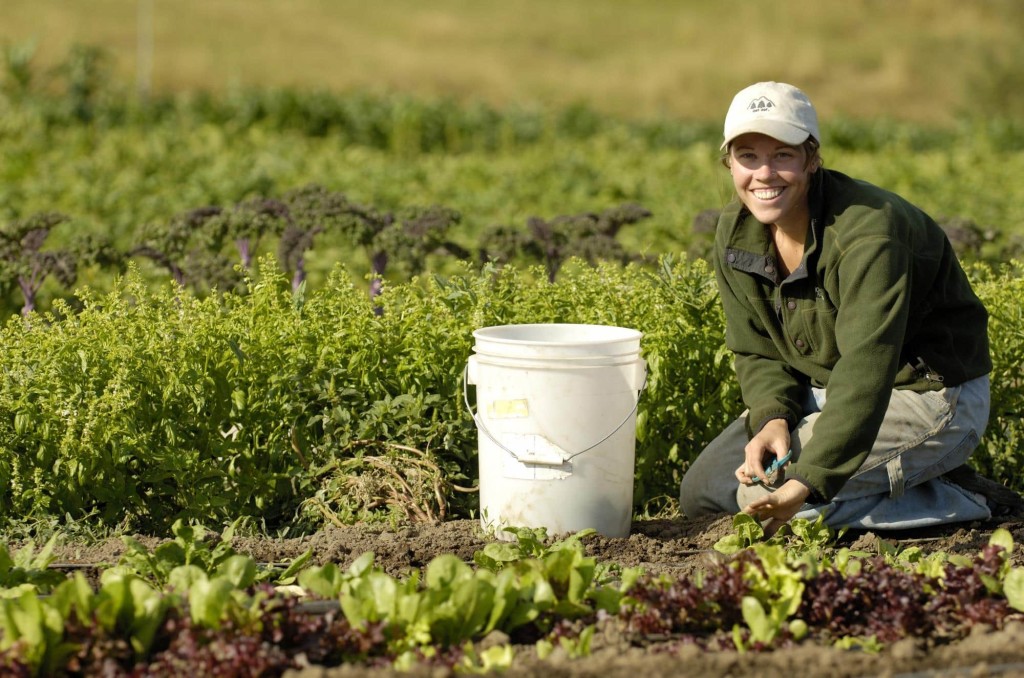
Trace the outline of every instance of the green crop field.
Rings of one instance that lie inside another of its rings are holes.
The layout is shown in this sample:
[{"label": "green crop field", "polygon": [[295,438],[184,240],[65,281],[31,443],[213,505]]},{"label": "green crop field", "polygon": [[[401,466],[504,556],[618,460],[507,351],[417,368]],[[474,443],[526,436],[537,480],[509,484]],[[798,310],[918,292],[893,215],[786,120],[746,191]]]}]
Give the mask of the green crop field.
[{"label": "green crop field", "polygon": [[[818,105],[825,165],[899,192],[935,217],[957,249],[989,316],[992,398],[988,429],[971,462],[978,471],[1016,491],[1024,491],[1024,382],[1024,115],[1024,3],[1014,0],[797,0],[776,4],[716,0],[0,0],[0,536],[0,672],[4,675],[278,675],[291,668],[344,665],[490,675],[510,666],[569,675],[657,673],[672,665],[616,662],[673,659],[696,674],[834,666],[839,647],[846,670],[871,675],[1020,661],[1019,624],[1024,598],[1018,523],[1001,522],[977,557],[963,550],[995,523],[970,522],[938,547],[930,537],[889,544],[869,533],[847,542],[823,524],[799,520],[770,538],[754,518],[740,514],[708,551],[711,522],[678,529],[680,480],[698,454],[742,409],[712,267],[705,258],[718,212],[735,194],[718,154],[721,120],[735,90],[769,78],[799,84]],[[632,503],[621,508],[648,526],[626,539],[603,538],[599,562],[587,529],[554,542],[544,529],[513,529],[515,543],[483,531],[475,386],[469,384],[474,329],[524,323],[583,323],[638,328],[647,377],[637,394]],[[973,653],[945,654],[968,635]],[[436,532],[398,529],[429,522]],[[468,554],[478,531],[487,546]],[[816,643],[829,658],[814,664]]]},{"label": "green crop field", "polygon": [[[294,450],[324,466],[300,471],[311,488],[329,472],[335,484],[324,504],[348,521],[365,512],[346,503],[349,459],[367,439],[435,452],[438,477],[473,480],[472,433],[457,391],[471,327],[512,322],[598,322],[644,327],[653,415],[639,424],[638,505],[670,494],[709,431],[735,413],[734,383],[722,348],[713,278],[705,260],[709,215],[729,202],[734,189],[717,156],[722,114],[736,88],[769,76],[802,84],[820,104],[825,164],[904,194],[949,229],[975,238],[957,242],[991,305],[997,372],[1019,365],[1019,261],[1024,243],[1024,124],[1014,108],[1024,67],[1016,40],[1023,14],[1014,3],[787,4],[781,13],[747,4],[640,2],[383,3],[272,2],[7,2],[0,32],[0,310],[6,320],[0,404],[0,442],[25,453],[0,458],[0,517],[75,514],[113,520],[130,497],[138,524],[165,528],[178,510],[216,521],[241,512],[271,521],[294,518]],[[1002,479],[1018,477],[1019,381],[1003,380],[982,465]],[[38,484],[55,469],[70,469],[66,486]],[[91,499],[75,484],[110,478]],[[229,457],[236,468],[228,477],[213,468]],[[219,503],[226,486],[239,502]]]}]

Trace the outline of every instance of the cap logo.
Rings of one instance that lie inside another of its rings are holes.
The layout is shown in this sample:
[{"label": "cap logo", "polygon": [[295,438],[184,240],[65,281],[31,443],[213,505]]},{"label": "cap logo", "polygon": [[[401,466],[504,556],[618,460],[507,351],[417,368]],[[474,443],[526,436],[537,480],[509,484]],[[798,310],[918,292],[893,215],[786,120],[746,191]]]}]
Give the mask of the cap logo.
[{"label": "cap logo", "polygon": [[752,112],[757,113],[767,112],[775,107],[774,103],[765,96],[762,96],[752,100],[748,105],[746,109]]}]

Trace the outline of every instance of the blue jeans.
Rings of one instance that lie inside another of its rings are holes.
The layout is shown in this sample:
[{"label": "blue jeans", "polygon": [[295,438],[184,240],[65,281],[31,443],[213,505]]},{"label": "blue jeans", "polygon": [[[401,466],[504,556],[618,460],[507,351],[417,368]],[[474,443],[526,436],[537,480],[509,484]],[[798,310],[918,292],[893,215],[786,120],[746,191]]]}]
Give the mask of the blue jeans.
[{"label": "blue jeans", "polygon": [[[829,504],[805,506],[795,517],[813,519],[823,514],[828,526],[870,529],[900,529],[990,518],[991,514],[983,497],[941,478],[943,474],[965,463],[980,441],[989,419],[989,378],[985,376],[938,391],[919,393],[903,390],[892,390],[890,402],[875,443],[862,465]],[[749,500],[751,489],[738,483],[734,472],[743,462],[747,438],[744,413],[703,450],[684,475],[680,490],[680,508],[688,518],[722,512],[735,513]],[[792,433],[793,459],[799,458],[801,448],[811,440],[816,419],[825,401],[825,389],[812,388],[808,391],[804,417]]]}]

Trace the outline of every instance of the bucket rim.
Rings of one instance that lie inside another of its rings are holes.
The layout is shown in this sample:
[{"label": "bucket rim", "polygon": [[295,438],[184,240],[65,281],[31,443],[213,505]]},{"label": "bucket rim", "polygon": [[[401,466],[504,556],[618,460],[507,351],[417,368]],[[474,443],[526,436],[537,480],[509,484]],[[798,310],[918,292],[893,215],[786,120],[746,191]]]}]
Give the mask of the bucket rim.
[{"label": "bucket rim", "polygon": [[[475,339],[500,344],[541,346],[596,345],[629,341],[637,341],[643,337],[643,333],[639,330],[620,326],[579,323],[525,323],[488,326],[474,330],[472,335]],[[501,330],[527,330],[540,328],[556,328],[560,330],[598,330],[617,333],[616,336],[596,337],[592,339],[582,338],[570,341],[564,340],[525,339],[499,336]]]}]

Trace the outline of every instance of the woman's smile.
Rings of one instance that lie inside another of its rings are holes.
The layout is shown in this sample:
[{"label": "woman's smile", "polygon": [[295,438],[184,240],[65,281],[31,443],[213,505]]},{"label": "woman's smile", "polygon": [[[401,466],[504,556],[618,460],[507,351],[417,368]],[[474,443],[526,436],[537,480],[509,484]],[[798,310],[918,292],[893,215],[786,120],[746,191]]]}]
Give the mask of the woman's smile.
[{"label": "woman's smile", "polygon": [[762,223],[773,224],[786,231],[800,233],[805,229],[809,219],[808,195],[811,178],[817,167],[816,162],[808,162],[807,152],[800,146],[795,147],[760,133],[747,133],[736,138],[730,146],[729,165],[737,194],[751,213]]},{"label": "woman's smile", "polygon": [[767,201],[772,200],[780,196],[785,189],[784,187],[773,187],[771,188],[753,189],[754,196],[760,200]]}]

